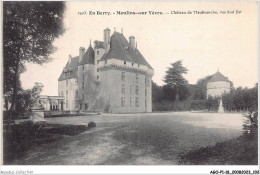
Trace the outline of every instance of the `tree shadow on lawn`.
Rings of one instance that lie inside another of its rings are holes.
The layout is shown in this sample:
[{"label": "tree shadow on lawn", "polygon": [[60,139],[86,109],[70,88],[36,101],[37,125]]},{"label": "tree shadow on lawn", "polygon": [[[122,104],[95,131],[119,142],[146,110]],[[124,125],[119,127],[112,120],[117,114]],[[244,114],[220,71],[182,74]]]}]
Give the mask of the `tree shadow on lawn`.
[{"label": "tree shadow on lawn", "polygon": [[50,124],[44,125],[46,126],[35,125],[30,122],[26,122],[18,125],[12,125],[10,133],[9,131],[8,133],[4,127],[4,141],[3,150],[4,152],[3,157],[5,165],[12,164],[13,160],[18,159],[26,155],[29,150],[36,148],[42,145],[50,145],[50,144],[63,139],[65,135],[73,136],[81,133],[89,129],[88,126],[82,125],[68,125]]},{"label": "tree shadow on lawn", "polygon": [[[156,159],[155,164],[184,164],[179,162],[180,156],[189,152],[209,145],[213,145],[230,137],[225,135],[226,129],[208,129],[203,127],[191,126],[187,124],[181,124],[175,123],[175,124],[167,122],[158,123],[151,121],[149,122],[140,122],[132,123],[131,126],[126,127],[124,130],[117,130],[113,137],[117,140],[124,144],[129,145],[122,152],[121,161],[116,161],[120,164],[124,164],[124,158],[131,159],[135,162],[134,159],[137,159],[139,157],[152,157]],[[136,150],[140,150],[140,154],[133,154]]]},{"label": "tree shadow on lawn", "polygon": [[198,149],[199,150],[192,151],[187,154],[184,154],[180,156],[179,164],[184,165],[257,165],[258,163],[258,140],[257,131],[256,134],[252,135],[245,133],[237,138],[232,139],[227,141],[218,143],[214,146],[210,146]]}]

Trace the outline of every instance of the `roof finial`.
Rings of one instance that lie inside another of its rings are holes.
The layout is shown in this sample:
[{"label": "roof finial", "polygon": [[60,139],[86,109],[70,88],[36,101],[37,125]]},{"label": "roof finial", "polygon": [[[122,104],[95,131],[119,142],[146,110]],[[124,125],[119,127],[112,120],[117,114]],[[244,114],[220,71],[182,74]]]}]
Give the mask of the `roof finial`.
[{"label": "roof finial", "polygon": [[136,49],[137,47],[137,41],[136,43]]},{"label": "roof finial", "polygon": [[90,47],[91,45],[91,38],[90,40]]},{"label": "roof finial", "polygon": [[123,35],[123,28],[121,28],[121,32]]},{"label": "roof finial", "polygon": [[116,28],[114,26],[114,31],[116,31]]}]

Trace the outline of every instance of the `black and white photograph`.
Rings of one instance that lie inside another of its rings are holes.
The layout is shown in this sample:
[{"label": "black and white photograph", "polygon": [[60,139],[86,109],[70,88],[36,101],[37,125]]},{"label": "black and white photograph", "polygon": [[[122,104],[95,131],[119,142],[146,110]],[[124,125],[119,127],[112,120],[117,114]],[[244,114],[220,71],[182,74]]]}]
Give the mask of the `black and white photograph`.
[{"label": "black and white photograph", "polygon": [[1,87],[2,91],[1,120],[1,174],[96,174],[116,173],[129,174],[139,173],[154,174],[259,174],[258,139],[258,87],[259,1],[191,1],[187,2],[175,1],[145,1],[141,2],[106,1],[102,2],[88,1],[2,1],[2,16]]}]

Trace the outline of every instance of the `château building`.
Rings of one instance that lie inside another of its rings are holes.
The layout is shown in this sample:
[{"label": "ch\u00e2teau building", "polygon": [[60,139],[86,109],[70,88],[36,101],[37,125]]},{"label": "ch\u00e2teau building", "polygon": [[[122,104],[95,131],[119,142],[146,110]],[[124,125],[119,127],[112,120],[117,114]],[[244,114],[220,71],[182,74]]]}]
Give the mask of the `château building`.
[{"label": "ch\u00e2teau building", "polygon": [[209,96],[216,97],[220,97],[224,92],[229,93],[231,88],[231,83],[228,79],[228,78],[223,75],[223,74],[218,71],[208,80],[207,85],[207,99]]},{"label": "ch\u00e2teau building", "polygon": [[115,31],[110,37],[110,29],[108,28],[104,30],[104,41],[94,41],[94,47],[92,47],[91,42],[87,50],[83,47],[79,47],[79,55],[75,57],[69,55],[69,59],[58,80],[58,90],[59,96],[64,96],[64,110],[73,111],[103,111],[111,113],[152,112],[152,85],[151,80],[154,73],[153,69],[145,59],[137,48],[134,36],[130,36],[128,42],[123,34]]}]

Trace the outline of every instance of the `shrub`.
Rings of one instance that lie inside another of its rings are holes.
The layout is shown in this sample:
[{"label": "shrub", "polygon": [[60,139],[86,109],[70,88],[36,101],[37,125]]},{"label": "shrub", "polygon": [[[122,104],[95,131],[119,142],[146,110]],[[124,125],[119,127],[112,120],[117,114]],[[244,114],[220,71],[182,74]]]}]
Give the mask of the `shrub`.
[{"label": "shrub", "polygon": [[258,112],[249,112],[245,114],[242,115],[248,119],[249,120],[244,120],[243,128],[244,132],[245,135],[249,138],[253,138],[257,137],[258,131]]},{"label": "shrub", "polygon": [[194,110],[202,110],[207,109],[206,104],[205,106],[206,100],[194,100],[191,104],[191,109]]},{"label": "shrub", "polygon": [[94,122],[89,122],[88,125],[88,127],[96,127],[96,123]]}]

